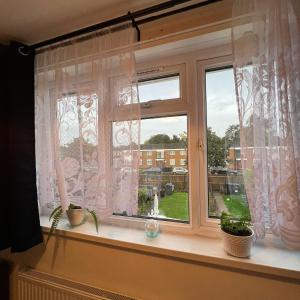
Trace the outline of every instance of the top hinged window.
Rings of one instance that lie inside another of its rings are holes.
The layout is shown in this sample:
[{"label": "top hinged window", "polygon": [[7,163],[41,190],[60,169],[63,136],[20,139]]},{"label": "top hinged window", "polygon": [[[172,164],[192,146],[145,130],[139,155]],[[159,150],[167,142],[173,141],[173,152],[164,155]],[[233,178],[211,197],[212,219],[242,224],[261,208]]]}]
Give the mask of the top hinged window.
[{"label": "top hinged window", "polygon": [[160,76],[148,79],[143,79],[138,81],[139,97],[139,102],[142,103],[150,101],[168,100],[173,99],[180,99],[181,97],[180,78],[180,74],[173,74],[171,75]]},{"label": "top hinged window", "polygon": [[148,102],[155,102],[158,104],[160,102],[166,103],[165,102],[170,100],[174,101],[183,100],[185,92],[184,79],[185,81],[185,63],[180,65],[164,66],[152,66],[145,69],[139,70],[138,75],[138,80],[139,102],[145,104]]}]

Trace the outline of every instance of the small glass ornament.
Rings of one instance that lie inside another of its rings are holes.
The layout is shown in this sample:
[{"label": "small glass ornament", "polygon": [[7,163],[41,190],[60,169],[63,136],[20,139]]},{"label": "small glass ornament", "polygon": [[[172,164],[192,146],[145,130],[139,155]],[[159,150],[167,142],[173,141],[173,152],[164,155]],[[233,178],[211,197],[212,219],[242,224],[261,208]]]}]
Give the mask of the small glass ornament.
[{"label": "small glass ornament", "polygon": [[145,222],[145,230],[146,236],[150,238],[154,238],[158,236],[159,232],[159,222],[157,220],[153,219],[150,219]]},{"label": "small glass ornament", "polygon": [[155,190],[154,203],[154,209],[152,209],[150,214],[147,215],[150,217],[152,217],[152,219],[148,219],[145,223],[145,230],[146,236],[150,238],[154,238],[158,236],[159,232],[159,223],[155,218],[159,215],[158,202],[158,197],[156,192],[157,190],[155,187],[154,192]]}]

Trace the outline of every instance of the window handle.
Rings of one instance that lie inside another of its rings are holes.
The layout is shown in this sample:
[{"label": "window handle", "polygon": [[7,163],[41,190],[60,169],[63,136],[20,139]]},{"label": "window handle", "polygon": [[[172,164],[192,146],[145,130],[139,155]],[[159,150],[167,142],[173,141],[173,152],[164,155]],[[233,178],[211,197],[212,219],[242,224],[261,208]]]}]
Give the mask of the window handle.
[{"label": "window handle", "polygon": [[145,108],[150,108],[151,106],[151,101],[143,103],[142,102],[142,107]]}]

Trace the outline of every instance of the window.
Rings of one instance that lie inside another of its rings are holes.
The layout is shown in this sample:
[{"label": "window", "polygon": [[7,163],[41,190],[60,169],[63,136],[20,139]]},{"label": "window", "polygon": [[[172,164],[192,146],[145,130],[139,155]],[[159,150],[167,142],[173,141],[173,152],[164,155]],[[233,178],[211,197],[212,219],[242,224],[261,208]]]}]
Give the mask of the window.
[{"label": "window", "polygon": [[176,220],[186,222],[190,219],[188,211],[189,205],[189,183],[187,177],[187,172],[179,172],[173,175],[173,169],[176,165],[176,159],[169,159],[164,157],[164,151],[170,147],[187,147],[187,116],[173,116],[169,117],[146,118],[141,120],[141,149],[151,148],[156,154],[156,160],[147,159],[153,163],[149,169],[149,166],[140,168],[139,179],[139,216],[147,216],[153,207],[155,193],[159,199],[159,219],[171,221]]},{"label": "window", "polygon": [[[214,50],[204,53],[187,53],[168,57],[168,60],[159,59],[155,60],[151,53],[151,59],[138,61],[138,74],[139,104],[141,112],[141,140],[139,158],[139,175],[138,214],[132,218],[116,217],[120,222],[131,222],[142,223],[135,219],[147,217],[152,208],[155,192],[159,199],[159,219],[167,222],[161,222],[161,226],[174,227],[178,222],[187,223],[179,225],[187,230],[191,228],[201,230],[206,226],[217,227],[218,222],[217,218],[222,210],[240,213],[248,212],[248,208],[241,168],[242,163],[251,163],[242,159],[238,137],[239,132],[237,107],[236,103],[232,68],[227,66],[231,65],[230,56],[225,56],[223,50]],[[74,140],[79,129],[73,126],[69,134]]]},{"label": "window", "polygon": [[180,159],[180,164],[181,166],[185,166],[186,164],[186,159]]},{"label": "window", "polygon": [[138,83],[139,95],[139,101],[144,102],[156,100],[179,99],[180,97],[180,78],[178,73],[174,75],[164,76],[156,78],[141,80],[140,79]]},{"label": "window", "polygon": [[208,217],[219,217],[222,211],[227,211],[236,215],[249,215],[249,210],[244,186],[244,182],[241,170],[240,151],[240,135],[238,113],[235,95],[235,91],[233,73],[232,67],[224,67],[215,69],[208,69],[205,74],[206,80],[206,96],[207,118],[207,129],[206,133],[207,141],[208,194]]},{"label": "window", "polygon": [[157,151],[156,155],[157,159],[163,159],[164,157],[164,150],[157,150]]},{"label": "window", "polygon": [[169,162],[170,166],[175,166],[176,164],[176,163],[175,159],[170,159]]}]

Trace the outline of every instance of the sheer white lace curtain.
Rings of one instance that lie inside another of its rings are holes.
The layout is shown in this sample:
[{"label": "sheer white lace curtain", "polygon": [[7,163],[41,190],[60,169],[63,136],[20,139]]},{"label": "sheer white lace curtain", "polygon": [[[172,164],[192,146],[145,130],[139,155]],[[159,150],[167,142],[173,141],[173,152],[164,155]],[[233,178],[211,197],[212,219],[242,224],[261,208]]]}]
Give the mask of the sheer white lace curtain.
[{"label": "sheer white lace curtain", "polygon": [[110,215],[114,212],[135,215],[137,211],[139,134],[140,116],[136,84],[135,59],[133,49],[133,44],[135,40],[135,33],[129,24],[121,28],[112,28],[63,44],[51,46],[36,55],[36,144],[38,183],[38,189],[41,213],[48,215],[53,208],[60,205],[66,210],[70,202],[91,209],[95,209],[102,219]]},{"label": "sheer white lace curtain", "polygon": [[255,231],[258,237],[264,237],[267,228],[280,237],[288,248],[300,249],[300,8],[300,2],[296,0],[236,0],[233,6],[233,24],[232,28],[233,56],[236,88],[240,122],[242,158],[245,186]]}]

